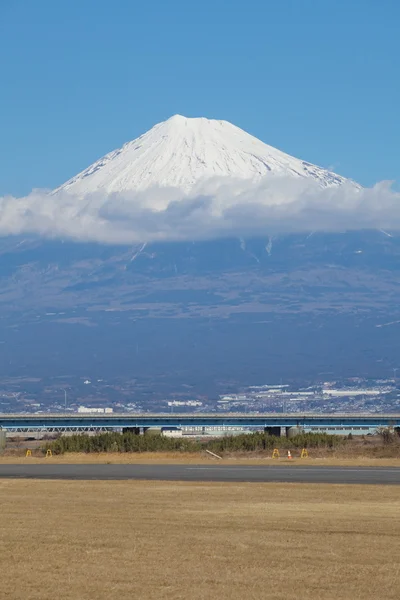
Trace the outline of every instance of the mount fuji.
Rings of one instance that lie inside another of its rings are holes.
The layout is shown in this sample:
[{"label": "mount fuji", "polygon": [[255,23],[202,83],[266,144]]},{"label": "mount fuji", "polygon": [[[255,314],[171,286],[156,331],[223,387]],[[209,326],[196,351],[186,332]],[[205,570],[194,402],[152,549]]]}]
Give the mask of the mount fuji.
[{"label": "mount fuji", "polygon": [[68,181],[55,192],[65,191],[80,196],[99,192],[107,194],[145,190],[155,186],[177,188],[185,192],[190,192],[200,183],[216,177],[235,179],[259,180],[270,175],[301,178],[313,178],[321,188],[345,183],[346,179],[310,163],[293,157],[262,142],[229,122],[202,118],[186,118],[176,114],[166,121],[158,124],[145,134],[108,154]]},{"label": "mount fuji", "polygon": [[[85,377],[146,379],[152,382],[147,391],[214,394],[219,389],[286,378],[291,380],[370,374],[383,377],[396,363],[398,352],[400,237],[391,231],[367,230],[323,233],[310,230],[299,233],[225,236],[155,242],[151,239],[109,244],[43,238],[33,234],[0,239],[0,339],[3,343],[3,376],[25,373],[32,377],[79,375]],[[172,199],[185,201],[216,185],[228,186],[229,192],[281,178],[339,196],[348,189],[361,190],[357,183],[270,147],[228,122],[198,118],[190,119],[176,115],[101,159],[53,191],[50,196],[56,204],[66,197],[74,200],[74,216],[94,199],[119,197],[134,204],[143,193],[153,214],[161,211],[158,190],[170,190]]]}]

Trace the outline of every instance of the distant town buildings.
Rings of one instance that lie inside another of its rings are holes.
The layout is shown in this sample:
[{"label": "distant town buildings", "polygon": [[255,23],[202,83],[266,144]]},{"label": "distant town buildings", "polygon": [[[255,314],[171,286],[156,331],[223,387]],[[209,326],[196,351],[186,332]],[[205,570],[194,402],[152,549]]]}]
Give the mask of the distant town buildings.
[{"label": "distant town buildings", "polygon": [[195,400],[181,401],[173,400],[175,401],[168,401],[167,405],[170,407],[188,406],[189,407],[199,407],[203,405],[204,404],[200,401]]},{"label": "distant town buildings", "polygon": [[[238,387],[227,381],[227,387],[218,386],[218,393],[212,392],[209,397],[197,394],[193,388],[175,390],[171,389],[166,393],[155,389],[150,394],[148,386],[143,387],[134,379],[110,381],[83,377],[61,383],[58,379],[26,381],[10,379],[0,382],[0,413],[27,413],[40,414],[61,412],[86,414],[135,413],[142,414],[148,412],[189,413],[217,413],[244,412],[248,414],[278,413],[303,414],[312,413],[316,414],[361,413],[369,414],[384,413],[396,413],[400,411],[400,378],[333,378],[328,380],[264,384]],[[67,396],[64,389],[68,389]]]},{"label": "distant town buildings", "polygon": [[87,413],[85,414],[91,413],[96,414],[113,413],[113,408],[107,407],[104,408],[100,407],[91,407],[79,406],[77,412],[80,413]]}]

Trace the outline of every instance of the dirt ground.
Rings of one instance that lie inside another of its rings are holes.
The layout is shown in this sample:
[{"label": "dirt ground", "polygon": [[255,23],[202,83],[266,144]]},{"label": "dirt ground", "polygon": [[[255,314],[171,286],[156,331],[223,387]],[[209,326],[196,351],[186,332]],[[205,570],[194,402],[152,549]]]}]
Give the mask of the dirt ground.
[{"label": "dirt ground", "polygon": [[217,598],[221,600],[251,599],[297,600],[301,598],[314,598],[319,600],[394,599],[399,598],[400,556],[400,498],[398,487],[276,484],[218,484],[159,482],[104,482],[0,480],[0,533],[2,542],[0,599],[53,600],[60,597],[64,600],[145,599],[167,600]]},{"label": "dirt ground", "polygon": [[90,454],[80,453],[71,453],[47,458],[39,451],[33,451],[32,457],[25,457],[25,450],[17,453],[0,455],[0,464],[16,464],[52,462],[59,464],[91,464],[95,463],[120,464],[206,464],[212,463],[250,465],[276,464],[299,465],[356,466],[400,466],[400,458],[392,458],[350,457],[336,456],[320,457],[316,451],[309,450],[309,459],[302,459],[294,452],[292,460],[288,460],[285,451],[280,451],[280,459],[272,459],[270,454],[260,456],[249,454],[247,456],[235,455],[219,460],[204,453],[182,453],[178,452],[172,453],[153,452],[139,453],[94,453]]}]

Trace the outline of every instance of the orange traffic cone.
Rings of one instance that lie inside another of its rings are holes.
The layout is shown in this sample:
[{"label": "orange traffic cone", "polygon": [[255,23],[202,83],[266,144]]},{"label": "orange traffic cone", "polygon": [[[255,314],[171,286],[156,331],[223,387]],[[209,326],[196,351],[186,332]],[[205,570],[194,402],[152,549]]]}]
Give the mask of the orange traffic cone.
[{"label": "orange traffic cone", "polygon": [[287,459],[290,460],[292,459],[292,456],[290,450],[288,450],[287,453]]}]

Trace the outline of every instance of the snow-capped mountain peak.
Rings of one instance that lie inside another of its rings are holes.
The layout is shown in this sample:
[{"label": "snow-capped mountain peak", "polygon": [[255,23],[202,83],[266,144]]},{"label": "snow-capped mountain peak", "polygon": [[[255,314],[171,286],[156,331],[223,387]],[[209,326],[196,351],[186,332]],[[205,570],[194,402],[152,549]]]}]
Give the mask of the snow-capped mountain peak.
[{"label": "snow-capped mountain peak", "polygon": [[346,179],[329,171],[293,157],[266,144],[227,121],[202,118],[189,118],[179,115],[175,115],[167,120],[158,124],[138,138],[109,153],[60,187],[54,192],[65,191],[80,196],[97,192],[110,194],[144,190],[153,186],[178,188],[189,193],[194,186],[205,180],[216,177],[256,180],[273,175],[278,176],[289,176],[314,179],[322,188],[346,183]]}]

